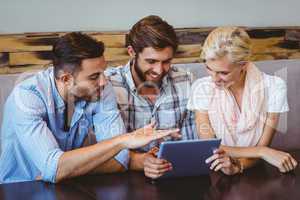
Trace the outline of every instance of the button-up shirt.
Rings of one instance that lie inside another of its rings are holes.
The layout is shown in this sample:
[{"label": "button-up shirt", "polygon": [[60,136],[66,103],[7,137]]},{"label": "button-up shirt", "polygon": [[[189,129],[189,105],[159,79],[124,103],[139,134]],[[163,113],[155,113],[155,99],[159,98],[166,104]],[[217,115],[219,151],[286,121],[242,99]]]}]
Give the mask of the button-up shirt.
[{"label": "button-up shirt", "polygon": [[[190,93],[191,86],[193,78],[191,73],[173,66],[170,69],[163,79],[160,88],[159,87],[160,92],[156,99],[157,100],[153,103],[148,99],[138,94],[138,91],[133,79],[131,71],[131,62],[128,62],[125,66],[121,66],[114,68],[110,68],[106,71],[106,75],[112,84],[117,97],[117,101],[127,132],[130,132],[142,127],[151,122],[155,122],[156,129],[161,129],[180,128],[183,140],[197,138],[197,135],[193,112],[187,110],[187,104]],[[158,145],[157,142],[153,142],[140,150],[147,151],[151,148]]]},{"label": "button-up shirt", "polygon": [[[114,93],[111,84],[108,84],[102,92],[100,100],[95,102],[88,102],[81,100],[75,103],[75,107],[70,126],[68,130],[64,129],[66,107],[65,103],[57,90],[54,78],[53,67],[49,67],[47,70],[39,72],[31,77],[19,83],[13,90],[9,96],[4,107],[4,112],[2,128],[2,153],[0,159],[0,183],[14,182],[35,180],[39,175],[44,181],[55,182],[56,178],[56,173],[59,159],[64,152],[82,147],[83,143],[87,137],[89,133],[94,133],[97,141],[103,140],[125,132],[123,121],[118,110]],[[127,168],[128,162],[128,150],[123,150],[114,158]]]}]

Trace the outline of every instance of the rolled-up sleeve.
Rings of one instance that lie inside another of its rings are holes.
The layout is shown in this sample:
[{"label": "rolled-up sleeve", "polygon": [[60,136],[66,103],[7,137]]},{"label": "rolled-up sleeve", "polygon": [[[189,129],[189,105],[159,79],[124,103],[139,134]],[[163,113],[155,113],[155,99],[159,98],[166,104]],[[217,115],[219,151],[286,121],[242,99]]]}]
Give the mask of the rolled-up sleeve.
[{"label": "rolled-up sleeve", "polygon": [[[113,89],[110,83],[109,83],[104,90],[101,96],[101,100],[97,107],[96,112],[93,116],[93,122],[95,129],[96,140],[99,141],[112,138],[121,134],[126,133],[125,127],[119,111],[117,106],[116,99]],[[129,159],[129,149],[125,149],[116,154],[115,159],[126,169],[128,169]]]},{"label": "rolled-up sleeve", "polygon": [[14,92],[14,104],[12,112],[17,113],[15,119],[15,126],[17,138],[30,161],[34,163],[35,167],[37,167],[41,174],[42,180],[49,182],[55,182],[59,159],[63,152],[59,147],[56,140],[53,135],[47,124],[44,120],[44,118],[46,111],[45,105],[40,97],[33,92],[28,90],[22,90]]}]

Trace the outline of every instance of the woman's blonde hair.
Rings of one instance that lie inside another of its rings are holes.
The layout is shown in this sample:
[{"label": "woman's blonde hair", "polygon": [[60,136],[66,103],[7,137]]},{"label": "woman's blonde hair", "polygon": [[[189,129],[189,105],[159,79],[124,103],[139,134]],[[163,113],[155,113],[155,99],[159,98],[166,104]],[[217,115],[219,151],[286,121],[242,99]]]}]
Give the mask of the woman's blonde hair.
[{"label": "woman's blonde hair", "polygon": [[249,36],[245,30],[241,28],[237,27],[220,27],[213,30],[208,36],[205,41],[202,49],[201,58],[205,60],[215,59],[219,59],[227,55],[229,59],[232,63],[243,61],[248,61],[251,55],[251,40]]}]

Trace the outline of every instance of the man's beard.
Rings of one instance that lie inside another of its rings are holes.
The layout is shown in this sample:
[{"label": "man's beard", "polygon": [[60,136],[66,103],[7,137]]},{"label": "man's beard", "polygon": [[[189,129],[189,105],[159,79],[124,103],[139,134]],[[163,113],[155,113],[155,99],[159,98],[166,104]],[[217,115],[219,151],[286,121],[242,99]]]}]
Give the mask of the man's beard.
[{"label": "man's beard", "polygon": [[83,100],[89,102],[94,102],[99,100],[101,96],[102,91],[103,91],[105,86],[102,86],[92,91],[87,88],[78,87],[78,86],[75,81],[74,88],[74,89],[72,93],[75,98],[75,101],[78,101]]},{"label": "man's beard", "polygon": [[[150,74],[150,70],[149,70],[145,72],[142,71],[140,65],[139,67],[138,59],[139,58],[135,57],[133,65],[135,71],[140,81],[143,82],[143,87],[154,88],[160,87],[162,80],[162,79],[157,82],[155,81],[147,81],[147,78],[146,77],[149,72]],[[163,77],[167,74],[165,72],[161,72],[163,73],[162,77]]]},{"label": "man's beard", "polygon": [[146,77],[145,73],[141,70],[140,66],[139,66],[137,57],[135,57],[133,65],[135,71],[137,75],[140,80],[140,81],[144,82],[146,81]]}]

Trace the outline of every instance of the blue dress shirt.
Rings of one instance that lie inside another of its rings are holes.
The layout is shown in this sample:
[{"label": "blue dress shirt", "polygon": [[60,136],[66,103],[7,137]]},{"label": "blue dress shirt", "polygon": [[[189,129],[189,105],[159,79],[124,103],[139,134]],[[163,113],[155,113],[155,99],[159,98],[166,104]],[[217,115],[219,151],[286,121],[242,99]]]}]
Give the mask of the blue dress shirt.
[{"label": "blue dress shirt", "polygon": [[[104,140],[125,132],[124,124],[118,110],[114,93],[110,82],[105,88],[102,93],[100,100],[96,102],[87,102],[83,100],[76,102],[69,130],[64,131],[64,114],[66,106],[62,98],[58,92],[54,80],[53,67],[50,67],[46,70],[42,71],[23,81],[15,87],[5,103],[2,127],[2,153],[0,159],[0,183],[27,181],[35,180],[40,175],[44,181],[55,182],[59,158],[65,152],[82,147],[83,143],[87,137],[89,133],[94,132],[97,141]],[[123,150],[114,158],[119,162],[127,169],[129,157],[128,150]]]}]

